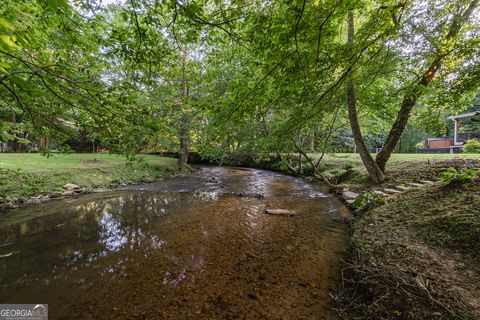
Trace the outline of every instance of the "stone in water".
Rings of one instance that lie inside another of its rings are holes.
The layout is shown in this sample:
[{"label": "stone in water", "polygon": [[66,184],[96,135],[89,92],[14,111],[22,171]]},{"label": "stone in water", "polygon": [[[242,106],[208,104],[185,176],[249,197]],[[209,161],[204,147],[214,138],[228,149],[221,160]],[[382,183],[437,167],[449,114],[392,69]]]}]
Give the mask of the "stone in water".
[{"label": "stone in water", "polygon": [[267,214],[276,215],[293,216],[297,214],[295,211],[288,210],[282,209],[266,209],[265,211]]}]

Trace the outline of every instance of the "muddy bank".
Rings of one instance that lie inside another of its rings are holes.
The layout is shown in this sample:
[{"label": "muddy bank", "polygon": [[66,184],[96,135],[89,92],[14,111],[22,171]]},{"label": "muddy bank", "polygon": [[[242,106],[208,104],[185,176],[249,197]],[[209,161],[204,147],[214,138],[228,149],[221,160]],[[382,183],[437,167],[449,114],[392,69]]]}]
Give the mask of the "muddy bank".
[{"label": "muddy bank", "polygon": [[[180,319],[191,318],[222,319],[235,318],[256,319],[261,318],[336,319],[331,296],[339,282],[340,260],[345,257],[347,237],[345,225],[340,220],[347,210],[338,200],[327,195],[323,189],[302,180],[267,171],[217,168],[203,168],[198,175],[168,179],[158,183],[133,185],[112,193],[87,195],[79,199],[62,200],[15,210],[0,218],[2,239],[1,255],[12,254],[0,259],[1,274],[0,301],[19,303],[38,300],[48,304],[52,317],[62,319]],[[264,213],[266,208],[295,210],[296,216],[275,216]],[[250,194],[262,194],[255,198]]]}]

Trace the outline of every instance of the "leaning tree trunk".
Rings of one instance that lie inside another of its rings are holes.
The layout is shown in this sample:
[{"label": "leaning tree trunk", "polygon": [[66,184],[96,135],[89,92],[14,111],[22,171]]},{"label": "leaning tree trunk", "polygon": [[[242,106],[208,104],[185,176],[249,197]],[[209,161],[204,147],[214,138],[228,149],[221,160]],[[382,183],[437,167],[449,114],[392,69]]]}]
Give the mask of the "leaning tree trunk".
[{"label": "leaning tree trunk", "polygon": [[[444,60],[448,53],[438,54],[412,90],[404,98],[395,122],[387,138],[383,148],[378,154],[376,158],[376,162],[379,168],[384,172],[385,172],[386,165],[398,142],[408,122],[412,110],[423,91],[432,81],[436,73],[441,67]],[[454,16],[449,32],[446,37],[446,42],[457,36],[463,24],[469,19],[475,8],[479,4],[480,0],[473,0],[465,11],[460,11]]]},{"label": "leaning tree trunk", "polygon": [[[348,114],[351,128],[354,139],[356,150],[359,153],[363,163],[370,177],[374,183],[381,183],[384,179],[384,175],[369,152],[362,135],[357,113],[355,91],[353,75],[351,72],[347,84],[347,98]],[[348,43],[352,44],[354,35],[354,19],[353,10],[348,10]]]}]

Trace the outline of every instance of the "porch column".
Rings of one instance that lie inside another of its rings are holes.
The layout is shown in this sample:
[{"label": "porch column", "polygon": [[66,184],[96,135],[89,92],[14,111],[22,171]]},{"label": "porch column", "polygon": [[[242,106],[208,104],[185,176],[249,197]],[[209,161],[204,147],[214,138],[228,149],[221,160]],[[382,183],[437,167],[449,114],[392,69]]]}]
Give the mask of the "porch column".
[{"label": "porch column", "polygon": [[458,139],[459,123],[458,119],[454,119],[454,145],[458,145],[459,144]]}]

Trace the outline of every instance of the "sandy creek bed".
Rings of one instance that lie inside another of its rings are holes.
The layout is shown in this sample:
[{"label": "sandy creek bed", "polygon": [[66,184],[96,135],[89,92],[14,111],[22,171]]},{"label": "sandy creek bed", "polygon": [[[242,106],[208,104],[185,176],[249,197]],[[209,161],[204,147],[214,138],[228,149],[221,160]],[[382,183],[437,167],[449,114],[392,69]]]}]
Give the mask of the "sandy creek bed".
[{"label": "sandy creek bed", "polygon": [[[340,217],[346,210],[338,200],[329,196],[316,186],[302,180],[267,171],[203,166],[196,175],[169,179],[150,184],[128,186],[123,190],[89,195],[76,199],[66,199],[15,210],[0,218],[0,303],[48,303],[50,319],[335,319],[330,294],[338,283],[340,260],[346,252],[347,233]],[[293,217],[266,215],[265,208],[294,210],[297,214]]]}]

